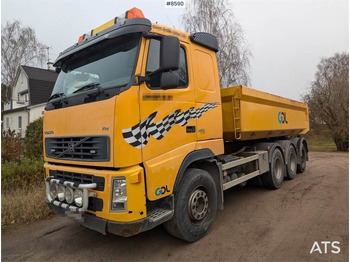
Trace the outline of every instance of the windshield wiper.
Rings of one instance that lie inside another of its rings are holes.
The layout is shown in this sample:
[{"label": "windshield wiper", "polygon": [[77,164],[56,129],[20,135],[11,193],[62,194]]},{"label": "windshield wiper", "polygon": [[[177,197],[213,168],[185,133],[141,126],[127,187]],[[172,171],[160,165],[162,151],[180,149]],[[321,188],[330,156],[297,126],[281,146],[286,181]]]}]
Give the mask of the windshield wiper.
[{"label": "windshield wiper", "polygon": [[56,93],[50,96],[49,100],[48,98],[48,102],[49,102],[54,99],[56,98],[60,98],[60,101],[64,96],[65,98],[65,94],[63,93],[57,92],[59,93]]},{"label": "windshield wiper", "polygon": [[91,89],[96,87],[100,92],[101,94],[102,92],[102,88],[100,87],[100,83],[92,83],[88,84],[78,88],[78,89],[73,92],[73,94],[83,91],[87,89]]}]

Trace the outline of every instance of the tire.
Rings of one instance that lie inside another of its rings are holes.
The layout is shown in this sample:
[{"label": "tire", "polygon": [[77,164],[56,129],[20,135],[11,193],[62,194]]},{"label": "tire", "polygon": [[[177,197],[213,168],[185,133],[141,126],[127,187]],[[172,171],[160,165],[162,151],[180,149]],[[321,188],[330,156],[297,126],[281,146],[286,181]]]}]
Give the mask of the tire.
[{"label": "tire", "polygon": [[215,218],[217,207],[217,192],[215,183],[211,175],[205,170],[191,168],[186,171],[182,180],[179,185],[178,191],[175,194],[175,205],[173,218],[163,224],[170,234],[174,236],[189,242],[194,242],[200,239],[207,234]]},{"label": "tire", "polygon": [[300,173],[304,173],[305,169],[306,169],[306,165],[307,153],[306,147],[303,143],[302,147],[300,159],[301,159],[301,163],[297,165],[297,172]]},{"label": "tire", "polygon": [[272,189],[279,189],[284,179],[285,173],[286,171],[284,159],[281,151],[277,148],[275,148],[272,154],[272,156],[270,166],[270,171],[262,175],[261,176],[262,182],[264,186],[264,187]]},{"label": "tire", "polygon": [[286,158],[286,177],[288,180],[292,180],[295,178],[297,171],[297,156],[295,148],[291,145],[290,144]]}]

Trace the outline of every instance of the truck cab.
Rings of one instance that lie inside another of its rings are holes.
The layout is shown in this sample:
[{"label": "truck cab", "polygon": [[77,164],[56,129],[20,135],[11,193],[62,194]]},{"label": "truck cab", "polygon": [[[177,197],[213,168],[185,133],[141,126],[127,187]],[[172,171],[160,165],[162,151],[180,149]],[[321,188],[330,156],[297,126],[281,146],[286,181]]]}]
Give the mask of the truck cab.
[{"label": "truck cab", "polygon": [[[141,11],[135,8],[82,36],[76,44],[62,52],[55,62],[59,75],[52,94],[46,106],[44,114],[44,155],[46,175],[46,203],[57,213],[75,217],[87,227],[104,234],[108,232],[124,236],[131,236],[164,223],[171,234],[191,242],[198,240],[207,233],[218,209],[223,207],[224,171],[222,164],[238,159],[234,156],[225,157],[222,102],[216,56],[218,49],[216,38],[208,33],[195,33],[190,35],[177,29],[152,23],[144,17]],[[268,151],[262,151],[248,160],[260,164],[258,175],[268,172]],[[182,209],[187,210],[182,223],[180,214]],[[302,161],[298,154],[298,164]],[[236,166],[228,166],[229,171]]]}]

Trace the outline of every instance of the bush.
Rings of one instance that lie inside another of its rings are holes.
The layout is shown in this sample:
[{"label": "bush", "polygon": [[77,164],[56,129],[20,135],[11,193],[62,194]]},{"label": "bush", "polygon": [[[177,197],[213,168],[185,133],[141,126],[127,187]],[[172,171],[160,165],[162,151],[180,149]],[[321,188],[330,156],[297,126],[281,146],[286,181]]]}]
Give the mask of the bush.
[{"label": "bush", "polygon": [[5,192],[17,189],[24,189],[32,186],[32,185],[40,183],[43,184],[44,178],[45,177],[44,172],[43,166],[44,162],[42,159],[35,159],[23,158],[21,162],[14,161],[6,162],[1,165],[1,188],[3,192]]},{"label": "bush", "polygon": [[26,157],[34,158],[38,158],[42,157],[43,153],[43,117],[41,117],[28,125],[26,130],[24,144],[25,142],[25,153],[24,153]]},{"label": "bush", "polygon": [[2,230],[13,224],[21,223],[25,223],[37,220],[49,218],[53,213],[47,206],[45,202],[45,185],[44,181],[45,175],[43,166],[44,162],[42,158],[43,152],[42,131],[43,133],[43,117],[27,126],[25,139],[23,140],[20,134],[16,134],[13,130],[2,133],[2,153],[1,178],[1,210],[2,214],[1,219]]},{"label": "bush", "polygon": [[24,157],[21,162],[15,161],[4,162],[1,166],[1,223],[2,229],[6,229],[8,226],[20,223],[26,223],[38,220],[46,219],[52,216],[53,212],[48,208],[45,202],[45,187],[44,178],[45,178],[43,165],[44,161],[41,159],[31,159]]},{"label": "bush", "polygon": [[20,161],[21,158],[23,154],[23,140],[21,136],[21,133],[16,133],[15,130],[8,130],[1,133],[1,153],[2,163],[9,161]]}]

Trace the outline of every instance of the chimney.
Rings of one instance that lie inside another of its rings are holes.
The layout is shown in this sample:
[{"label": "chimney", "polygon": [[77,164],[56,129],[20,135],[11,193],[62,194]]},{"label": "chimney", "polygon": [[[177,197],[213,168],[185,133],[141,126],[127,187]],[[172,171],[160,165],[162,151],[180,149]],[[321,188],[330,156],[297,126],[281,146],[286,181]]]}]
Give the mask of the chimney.
[{"label": "chimney", "polygon": [[52,62],[48,62],[47,65],[48,68],[46,69],[53,71],[55,71],[55,67],[54,67]]}]

